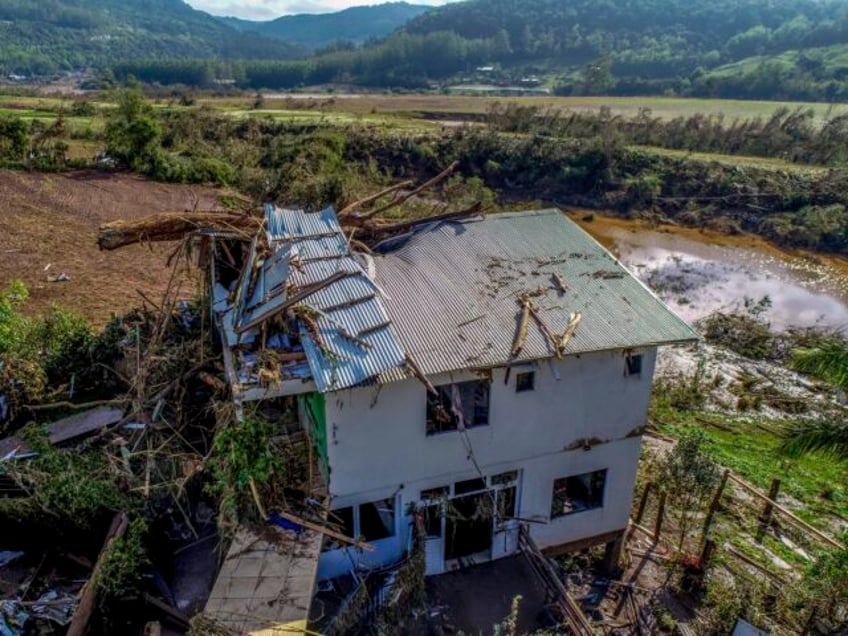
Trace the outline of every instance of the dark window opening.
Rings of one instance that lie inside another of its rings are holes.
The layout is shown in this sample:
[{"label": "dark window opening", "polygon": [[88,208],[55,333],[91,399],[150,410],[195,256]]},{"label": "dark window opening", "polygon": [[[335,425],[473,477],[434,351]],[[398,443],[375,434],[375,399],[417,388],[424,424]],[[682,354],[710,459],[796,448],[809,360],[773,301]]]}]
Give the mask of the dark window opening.
[{"label": "dark window opening", "polygon": [[516,392],[534,391],[535,376],[535,372],[516,373]]},{"label": "dark window opening", "polygon": [[604,488],[607,469],[554,480],[551,513],[552,518],[588,510],[603,507]]},{"label": "dark window opening", "polygon": [[491,476],[490,478],[490,482],[492,486],[505,485],[513,483],[517,481],[518,477],[518,470],[513,470]]},{"label": "dark window opening", "polygon": [[395,534],[395,516],[394,512],[395,502],[393,498],[359,505],[359,517],[360,535],[366,541],[374,541],[390,537]]},{"label": "dark window opening", "polygon": [[[334,510],[329,513],[328,519],[338,532],[350,538],[356,538],[354,523],[354,510],[352,506],[347,507]],[[322,549],[324,551],[335,550],[345,547],[345,545],[329,536],[325,536]]]},{"label": "dark window opening", "polygon": [[490,381],[477,380],[436,387],[437,395],[428,393],[427,397],[426,420],[426,427],[428,435],[465,428],[488,425],[489,411]]},{"label": "dark window opening", "polygon": [[637,355],[630,355],[626,356],[626,375],[636,375],[641,374],[642,370],[642,363],[643,357],[641,353]]},{"label": "dark window opening", "polygon": [[423,501],[428,501],[439,500],[448,497],[450,493],[450,489],[449,486],[443,486],[420,491],[420,499]]},{"label": "dark window opening", "polygon": [[454,488],[456,496],[473,492],[484,490],[486,489],[486,483],[484,478],[476,478],[474,479],[468,480],[455,483]]}]

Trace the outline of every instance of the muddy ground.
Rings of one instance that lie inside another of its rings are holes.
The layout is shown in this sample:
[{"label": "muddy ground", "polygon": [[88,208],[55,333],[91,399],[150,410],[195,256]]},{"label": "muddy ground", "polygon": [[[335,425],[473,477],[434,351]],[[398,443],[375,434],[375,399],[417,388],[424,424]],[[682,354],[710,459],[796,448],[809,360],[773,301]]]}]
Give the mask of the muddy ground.
[{"label": "muddy ground", "polygon": [[[138,289],[155,302],[161,298],[170,274],[166,261],[175,245],[166,243],[149,246],[130,246],[114,252],[100,252],[96,244],[97,230],[100,224],[120,218],[134,218],[157,212],[217,208],[222,191],[216,188],[155,183],[132,175],[83,171],[67,174],[47,174],[0,170],[0,285],[4,286],[14,279],[22,279],[30,290],[29,313],[42,313],[54,303],[76,310],[96,325],[103,325],[112,314],[143,303]],[[48,282],[64,273],[69,280],[62,282]]]}]

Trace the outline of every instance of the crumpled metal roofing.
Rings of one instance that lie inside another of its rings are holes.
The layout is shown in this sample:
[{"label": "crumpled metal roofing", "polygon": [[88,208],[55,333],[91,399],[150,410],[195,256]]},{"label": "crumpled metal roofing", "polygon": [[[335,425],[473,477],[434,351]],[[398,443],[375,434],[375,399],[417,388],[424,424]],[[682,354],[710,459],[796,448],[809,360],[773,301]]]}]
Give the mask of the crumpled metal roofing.
[{"label": "crumpled metal roofing", "polygon": [[[319,392],[338,390],[365,383],[385,372],[405,367],[405,354],[383,304],[380,291],[359,264],[352,256],[334,211],[330,208],[314,213],[266,205],[266,228],[270,246],[279,250],[288,250],[286,283],[302,289],[325,280],[340,271],[349,275],[310,295],[300,303],[314,310],[321,346],[316,341],[305,324],[300,324],[300,333],[312,375]],[[281,296],[276,296],[269,302],[274,302]]]},{"label": "crumpled metal roofing", "polygon": [[[521,293],[538,289],[540,295],[531,299],[552,333],[562,335],[573,311],[582,313],[582,319],[566,349],[565,354],[665,344],[696,340],[698,335],[590,236],[558,210],[496,214],[483,219],[432,224],[422,227],[391,252],[375,257],[377,284],[385,291],[387,308],[407,353],[427,375],[463,369],[495,366],[517,361],[554,357],[554,347],[531,317],[523,350],[515,359],[510,356],[521,311],[517,298]],[[557,290],[555,272],[568,284],[565,294]],[[383,381],[399,378],[394,372],[383,377]]]}]

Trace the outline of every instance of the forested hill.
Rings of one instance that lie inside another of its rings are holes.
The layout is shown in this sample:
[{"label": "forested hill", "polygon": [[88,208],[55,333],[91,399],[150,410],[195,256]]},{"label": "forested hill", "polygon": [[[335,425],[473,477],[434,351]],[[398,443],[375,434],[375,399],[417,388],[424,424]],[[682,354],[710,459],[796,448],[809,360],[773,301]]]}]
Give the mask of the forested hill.
[{"label": "forested hill", "polygon": [[300,44],[311,50],[318,49],[337,42],[362,43],[370,39],[386,36],[412,19],[427,11],[430,7],[402,2],[391,2],[378,5],[354,7],[333,13],[319,14],[305,14],[285,16],[266,22],[260,22],[231,18],[220,18],[226,23],[241,30],[250,31]]},{"label": "forested hill", "polygon": [[114,62],[142,57],[157,58],[235,59],[240,58],[274,59],[295,57],[304,53],[299,47],[277,40],[240,32],[205,13],[193,9],[181,0],[0,0],[0,73],[47,74],[62,70],[73,70],[89,66],[104,66]]},{"label": "forested hill", "polygon": [[690,0],[471,0],[441,7],[417,17],[405,26],[406,37],[418,37],[447,32],[461,37],[457,45],[473,62],[483,58],[507,68],[519,68],[521,72],[558,73],[563,89],[579,92],[642,92],[665,86],[682,90],[719,91],[731,74],[742,80],[733,90],[751,90],[753,81],[763,92],[775,92],[775,84],[785,85],[790,92],[802,90],[804,82],[825,91],[827,82],[837,83],[829,90],[837,90],[848,76],[848,3],[844,0],[711,0],[697,3]]}]

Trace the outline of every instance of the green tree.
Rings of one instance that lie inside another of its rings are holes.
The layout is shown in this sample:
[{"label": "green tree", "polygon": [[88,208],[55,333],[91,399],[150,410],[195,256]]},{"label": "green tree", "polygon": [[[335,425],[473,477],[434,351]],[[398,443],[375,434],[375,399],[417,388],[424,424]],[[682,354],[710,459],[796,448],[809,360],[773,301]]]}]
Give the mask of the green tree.
[{"label": "green tree", "polygon": [[156,118],[151,105],[145,101],[140,91],[136,89],[129,89],[120,92],[117,97],[117,107],[107,121],[105,132],[107,153],[123,164],[134,169],[144,169],[150,165],[158,151],[161,134],[161,128]]},{"label": "green tree", "polygon": [[0,117],[0,160],[8,160],[19,161],[25,159],[30,143],[29,131],[25,121],[16,117]]},{"label": "green tree", "polygon": [[693,527],[697,514],[703,507],[718,482],[719,476],[719,468],[705,448],[706,438],[702,431],[686,433],[665,457],[660,466],[658,481],[662,490],[666,493],[672,514],[676,517],[677,529],[679,533],[678,550],[682,550],[685,539]]}]

